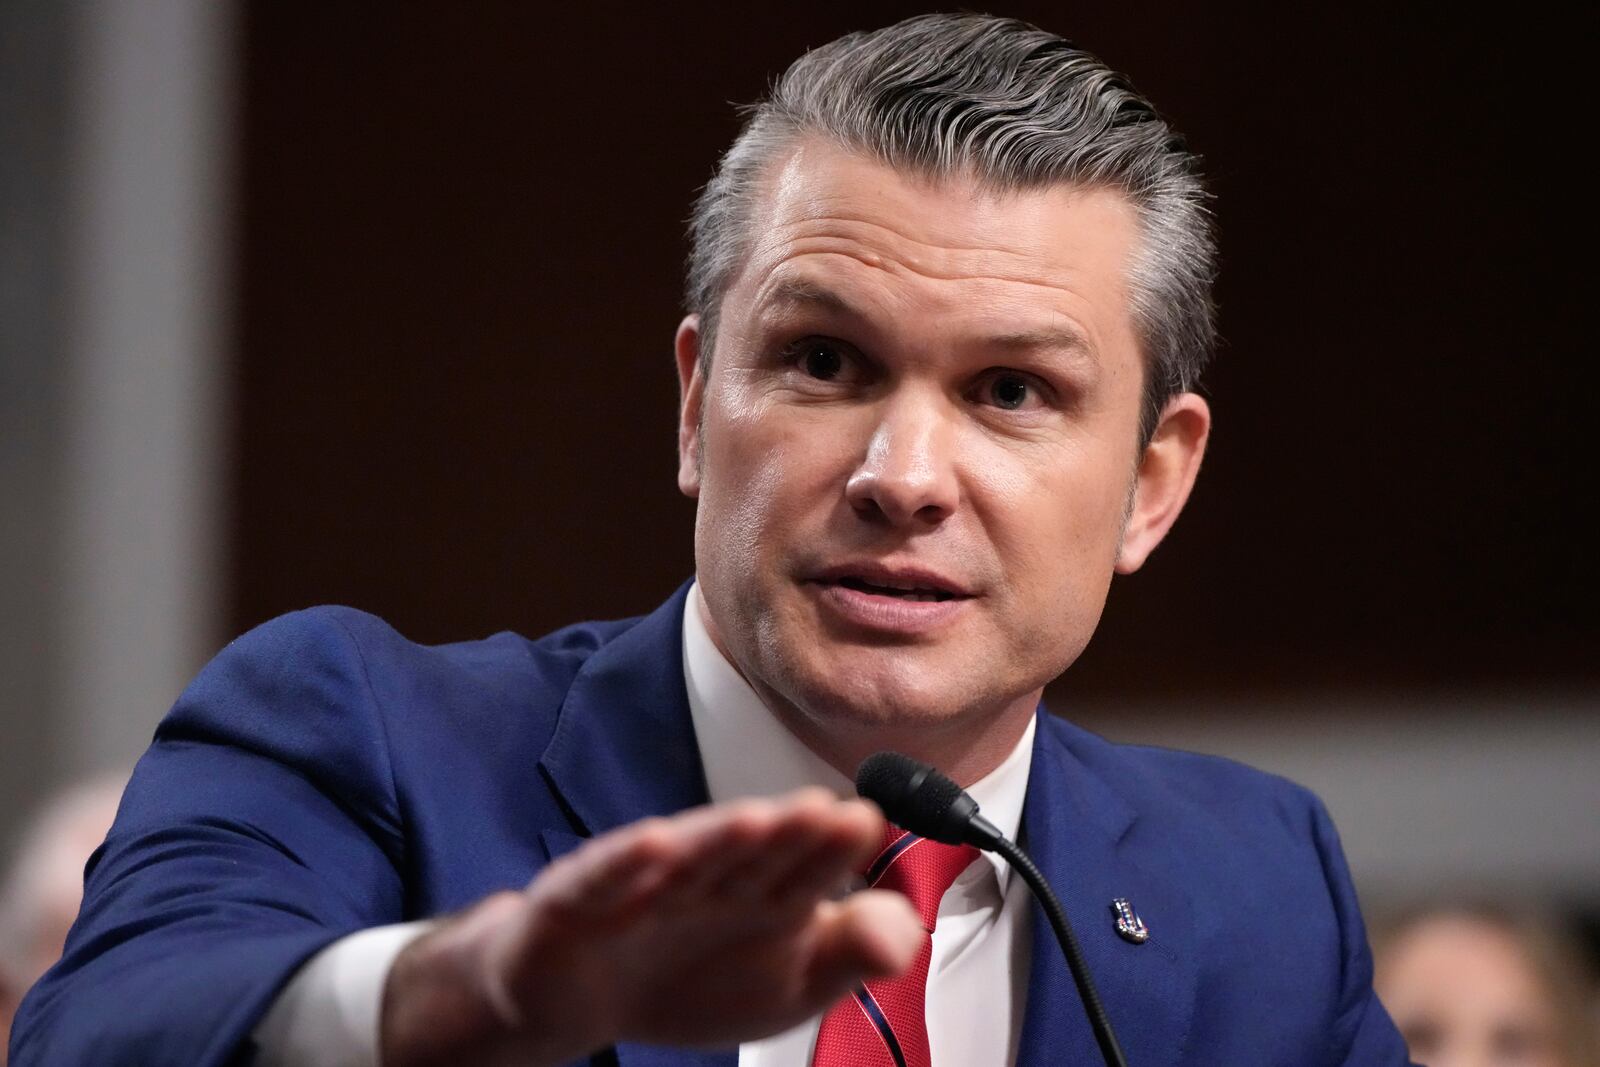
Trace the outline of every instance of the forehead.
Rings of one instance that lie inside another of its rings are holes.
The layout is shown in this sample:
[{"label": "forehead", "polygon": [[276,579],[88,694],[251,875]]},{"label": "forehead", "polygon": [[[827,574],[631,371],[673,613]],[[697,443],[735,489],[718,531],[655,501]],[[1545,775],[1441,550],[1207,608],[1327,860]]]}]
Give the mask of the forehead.
[{"label": "forehead", "polygon": [[806,140],[775,164],[750,224],[754,239],[729,292],[742,289],[758,306],[777,297],[842,283],[856,295],[915,305],[918,311],[1011,318],[1030,330],[1064,317],[1098,349],[1133,344],[1125,279],[1138,232],[1133,206],[1117,191],[1064,184],[1024,190],[998,190],[961,175],[934,179],[908,173],[826,143]]}]

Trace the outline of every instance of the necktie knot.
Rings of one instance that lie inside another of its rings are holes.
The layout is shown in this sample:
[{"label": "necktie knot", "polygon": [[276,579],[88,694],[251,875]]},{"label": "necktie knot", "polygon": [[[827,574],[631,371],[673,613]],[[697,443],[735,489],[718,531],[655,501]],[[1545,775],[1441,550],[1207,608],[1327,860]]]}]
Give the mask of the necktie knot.
[{"label": "necktie knot", "polygon": [[880,851],[867,867],[864,876],[868,887],[895,890],[908,898],[930,934],[934,928],[941,898],[959,876],[979,854],[977,849],[968,845],[948,845],[920,837],[889,823]]}]

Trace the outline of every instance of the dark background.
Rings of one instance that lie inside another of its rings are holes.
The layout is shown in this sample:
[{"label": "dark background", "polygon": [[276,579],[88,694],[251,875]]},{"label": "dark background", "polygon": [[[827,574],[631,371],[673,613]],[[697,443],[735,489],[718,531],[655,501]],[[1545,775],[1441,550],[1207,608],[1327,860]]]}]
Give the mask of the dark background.
[{"label": "dark background", "polygon": [[[749,102],[802,49],[916,12],[910,5],[865,3],[735,8],[368,6],[255,2],[246,6],[231,530],[230,632],[311,602],[345,602],[376,612],[421,641],[456,640],[510,627],[534,635],[570,621],[646,611],[692,572],[692,507],[674,489],[676,384],[671,362],[690,200],[738,128],[732,102]],[[1205,155],[1222,235],[1222,349],[1206,383],[1217,425],[1200,487],[1173,536],[1141,574],[1116,582],[1098,638],[1059,687],[1070,697],[1133,699],[1337,689],[1585,685],[1600,677],[1589,530],[1575,518],[1594,492],[1575,251],[1588,177],[1567,161],[1590,140],[1578,90],[1577,31],[1525,10],[1501,24],[1346,5],[1314,15],[1279,6],[1118,4],[1005,8],[1078,42],[1131,76]]]}]

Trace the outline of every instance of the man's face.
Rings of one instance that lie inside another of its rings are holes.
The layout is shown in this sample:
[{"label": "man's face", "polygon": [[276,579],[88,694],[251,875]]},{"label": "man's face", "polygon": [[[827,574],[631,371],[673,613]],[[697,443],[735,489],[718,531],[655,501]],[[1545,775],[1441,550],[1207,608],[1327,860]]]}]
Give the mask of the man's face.
[{"label": "man's face", "polygon": [[980,727],[1006,715],[1022,726],[1043,685],[1077,658],[1096,626],[1114,568],[1134,569],[1154,543],[1141,527],[1138,545],[1122,544],[1141,479],[1138,429],[1143,367],[1124,283],[1137,232],[1133,209],[1117,193],[1068,187],[1008,194],[985,193],[966,181],[928,183],[832,147],[808,141],[779,165],[753,221],[754,245],[725,296],[709,377],[701,373],[695,319],[680,327],[678,357],[684,388],[679,485],[698,500],[695,561],[714,639],[781,717],[800,734]]}]

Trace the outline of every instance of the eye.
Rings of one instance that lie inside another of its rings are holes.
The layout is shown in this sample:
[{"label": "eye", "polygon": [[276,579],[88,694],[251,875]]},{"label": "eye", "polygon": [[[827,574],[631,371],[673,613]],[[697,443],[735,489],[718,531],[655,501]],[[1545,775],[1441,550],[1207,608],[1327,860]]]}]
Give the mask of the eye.
[{"label": "eye", "polygon": [[1036,406],[1045,400],[1044,390],[1032,376],[1016,372],[1000,371],[991,374],[981,381],[974,400],[1004,410],[1020,410]]},{"label": "eye", "polygon": [[989,395],[997,406],[1007,409],[1018,409],[1028,399],[1029,393],[1028,383],[1013,374],[994,378],[989,387]]},{"label": "eye", "polygon": [[838,377],[844,366],[844,358],[837,345],[824,339],[813,338],[802,342],[798,347],[796,362],[807,375],[820,381],[832,381]]},{"label": "eye", "polygon": [[813,334],[786,344],[777,355],[777,359],[791,380],[799,387],[816,389],[826,386],[825,392],[831,395],[839,388],[860,384],[867,369],[866,360],[849,342]]}]

